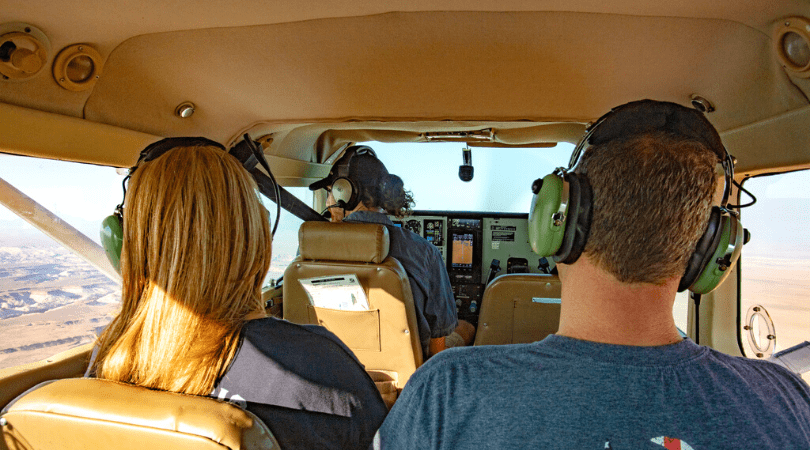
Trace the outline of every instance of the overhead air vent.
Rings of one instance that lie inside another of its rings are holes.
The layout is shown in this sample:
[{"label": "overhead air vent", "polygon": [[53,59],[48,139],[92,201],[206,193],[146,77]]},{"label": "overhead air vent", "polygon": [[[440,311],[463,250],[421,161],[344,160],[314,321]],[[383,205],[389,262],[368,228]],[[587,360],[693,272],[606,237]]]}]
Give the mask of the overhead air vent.
[{"label": "overhead air vent", "polygon": [[32,26],[21,23],[11,23],[0,26],[0,79],[7,81],[16,81],[29,79],[39,73],[46,64],[50,50],[50,44],[44,33]]},{"label": "overhead air vent", "polygon": [[810,78],[810,20],[799,17],[793,17],[786,20],[776,28],[774,42],[776,46],[776,51],[779,58],[786,70],[790,73],[803,78]]},{"label": "overhead air vent", "polygon": [[74,44],[63,49],[57,56],[53,65],[53,75],[58,84],[65,89],[72,91],[83,91],[92,88],[101,75],[103,64],[101,56],[94,48],[86,44]]}]

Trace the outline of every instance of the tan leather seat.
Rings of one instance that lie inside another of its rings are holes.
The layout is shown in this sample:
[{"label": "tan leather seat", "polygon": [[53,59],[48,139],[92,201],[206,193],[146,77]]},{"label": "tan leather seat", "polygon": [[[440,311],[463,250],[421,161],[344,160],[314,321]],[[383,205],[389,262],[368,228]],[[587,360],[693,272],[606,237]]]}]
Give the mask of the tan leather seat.
[{"label": "tan leather seat", "polygon": [[[284,275],[284,319],[297,323],[322,325],[339,337],[354,353],[378,384],[387,380],[398,390],[402,389],[407,381],[423,360],[411,290],[407,275],[399,262],[388,256],[389,246],[388,231],[385,226],[375,224],[313,222],[304,222],[299,230],[300,255],[287,268]],[[347,311],[313,307],[299,279],[347,274],[356,274],[369,302],[369,311]]]},{"label": "tan leather seat", "polygon": [[37,384],[47,381],[57,379],[81,377],[86,371],[95,342],[91,342],[59,353],[44,360],[23,365],[0,370],[0,407],[9,403],[18,396]]},{"label": "tan leather seat", "polygon": [[478,328],[474,345],[489,345],[527,343],[541,340],[548,335],[556,332],[559,326],[561,287],[558,276],[535,274],[511,274],[498,277],[487,286],[483,296]]},{"label": "tan leather seat", "polygon": [[3,409],[1,419],[4,449],[50,449],[69,450],[114,448],[118,450],[165,449],[280,449],[277,442],[265,424],[251,413],[231,404],[210,398],[165,392],[93,378],[76,378],[50,381],[38,385],[18,397]]}]

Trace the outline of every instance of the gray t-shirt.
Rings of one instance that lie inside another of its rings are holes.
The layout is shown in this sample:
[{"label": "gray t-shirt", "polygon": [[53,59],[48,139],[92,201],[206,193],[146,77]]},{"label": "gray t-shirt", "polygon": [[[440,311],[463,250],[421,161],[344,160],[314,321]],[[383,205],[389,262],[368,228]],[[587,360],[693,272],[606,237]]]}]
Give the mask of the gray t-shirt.
[{"label": "gray t-shirt", "polygon": [[438,249],[423,238],[408,230],[395,226],[385,214],[371,211],[357,211],[346,217],[345,222],[383,224],[388,228],[390,245],[389,255],[399,261],[408,275],[414,301],[420,339],[424,356],[428,355],[429,342],[431,338],[438,338],[450,335],[458,324],[457,311],[448,273]]},{"label": "gray t-shirt", "polygon": [[637,347],[603,344],[552,335],[542,341],[529,344],[450,349],[431,359],[414,374],[375,437],[375,448],[392,449],[504,449],[519,448],[616,450],[639,449],[810,449],[810,391],[807,384],[786,369],[767,362],[729,356],[687,340],[661,347]]}]

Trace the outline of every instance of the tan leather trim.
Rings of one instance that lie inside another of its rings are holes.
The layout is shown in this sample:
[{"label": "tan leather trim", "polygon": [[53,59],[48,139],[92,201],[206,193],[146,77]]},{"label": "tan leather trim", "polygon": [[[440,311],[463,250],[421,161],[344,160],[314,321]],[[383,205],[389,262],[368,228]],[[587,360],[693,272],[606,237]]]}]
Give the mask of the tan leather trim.
[{"label": "tan leather trim", "polygon": [[325,260],[359,262],[380,263],[388,256],[389,248],[389,237],[387,227],[378,224],[358,223],[303,222],[299,230],[300,255],[306,260]]},{"label": "tan leather trim", "polygon": [[381,352],[380,335],[380,311],[376,309],[365,311],[346,311],[308,306],[310,321],[325,327],[334,333],[351,349],[377,352]]}]

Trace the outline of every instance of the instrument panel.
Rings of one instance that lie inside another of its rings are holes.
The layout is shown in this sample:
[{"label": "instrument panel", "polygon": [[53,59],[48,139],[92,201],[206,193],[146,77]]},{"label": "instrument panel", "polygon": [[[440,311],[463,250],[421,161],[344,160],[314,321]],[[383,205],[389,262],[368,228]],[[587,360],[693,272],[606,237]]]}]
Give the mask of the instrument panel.
[{"label": "instrument panel", "polygon": [[555,263],[538,256],[533,252],[528,241],[527,214],[441,211],[416,211],[404,219],[391,218],[395,225],[405,228],[417,234],[436,246],[442,256],[452,286],[459,318],[477,325],[481,301],[486,284],[499,275],[510,273],[550,273]]}]

